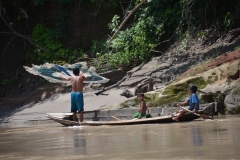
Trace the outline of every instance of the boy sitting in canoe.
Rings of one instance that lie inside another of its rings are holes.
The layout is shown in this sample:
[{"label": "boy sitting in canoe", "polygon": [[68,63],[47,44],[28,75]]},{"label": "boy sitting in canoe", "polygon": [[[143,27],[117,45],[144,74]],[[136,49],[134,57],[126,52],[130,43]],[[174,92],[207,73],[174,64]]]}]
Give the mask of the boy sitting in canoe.
[{"label": "boy sitting in canoe", "polygon": [[[188,110],[189,110],[193,113],[197,112],[199,109],[199,101],[198,97],[196,93],[197,89],[197,86],[193,86],[195,85],[191,86],[189,89],[189,92],[191,95],[188,101],[182,102],[184,103],[177,104],[177,107],[187,105],[188,103],[189,107]],[[186,112],[189,112],[186,110],[182,110],[177,117],[175,117],[171,118],[175,121],[179,121],[179,118],[183,116]]]},{"label": "boy sitting in canoe", "polygon": [[138,92],[137,97],[140,102],[138,109],[138,113],[137,113],[132,117],[135,118],[141,119],[142,116],[146,116],[146,112],[147,108],[146,104],[144,100],[144,93],[139,93]]}]

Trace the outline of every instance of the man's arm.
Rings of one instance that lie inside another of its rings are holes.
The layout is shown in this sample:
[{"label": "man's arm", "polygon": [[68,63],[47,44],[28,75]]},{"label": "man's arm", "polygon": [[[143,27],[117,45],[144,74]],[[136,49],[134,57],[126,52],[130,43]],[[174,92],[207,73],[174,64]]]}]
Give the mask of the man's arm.
[{"label": "man's arm", "polygon": [[71,81],[72,79],[72,77],[70,77],[66,78],[61,75],[60,74],[60,78],[66,81]]},{"label": "man's arm", "polygon": [[83,73],[81,71],[79,74],[82,78],[83,82],[84,81],[87,79]]}]

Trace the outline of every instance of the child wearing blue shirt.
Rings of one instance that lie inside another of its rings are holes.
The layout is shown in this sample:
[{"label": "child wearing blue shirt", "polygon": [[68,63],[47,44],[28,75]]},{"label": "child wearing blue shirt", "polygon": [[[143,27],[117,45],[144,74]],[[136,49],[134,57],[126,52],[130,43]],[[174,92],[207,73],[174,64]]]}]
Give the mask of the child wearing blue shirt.
[{"label": "child wearing blue shirt", "polygon": [[[189,89],[189,92],[191,95],[189,99],[187,99],[189,100],[182,103],[176,105],[179,106],[177,107],[182,106],[189,104],[189,106],[188,110],[192,111],[192,113],[194,113],[198,111],[199,109],[199,102],[200,104],[198,97],[196,93],[197,89],[197,86],[193,86],[195,85],[191,86]],[[171,118],[175,121],[179,121],[179,118],[183,116],[186,112],[189,112],[184,110],[182,111],[181,111],[179,115],[176,117]]]}]

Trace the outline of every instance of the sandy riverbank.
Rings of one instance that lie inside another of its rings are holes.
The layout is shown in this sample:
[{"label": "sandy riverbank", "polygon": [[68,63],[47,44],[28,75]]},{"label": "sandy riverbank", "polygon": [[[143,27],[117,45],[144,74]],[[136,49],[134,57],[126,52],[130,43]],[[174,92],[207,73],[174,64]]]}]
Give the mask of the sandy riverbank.
[{"label": "sandy riverbank", "polygon": [[[47,113],[51,113],[58,112],[56,113],[66,112],[70,112],[70,93],[67,93],[63,94],[57,94],[48,99],[35,104],[31,104],[25,105],[15,110],[10,112],[6,112],[3,117],[0,117],[0,121],[6,123],[10,122],[25,121],[30,121],[47,120],[46,116],[44,115]],[[115,104],[127,99],[127,98],[120,95],[120,93],[122,93],[124,89],[114,89],[107,91],[99,95],[98,96],[94,94],[94,92],[85,93],[84,96],[84,107],[85,111],[100,109],[103,109],[107,107]]]}]

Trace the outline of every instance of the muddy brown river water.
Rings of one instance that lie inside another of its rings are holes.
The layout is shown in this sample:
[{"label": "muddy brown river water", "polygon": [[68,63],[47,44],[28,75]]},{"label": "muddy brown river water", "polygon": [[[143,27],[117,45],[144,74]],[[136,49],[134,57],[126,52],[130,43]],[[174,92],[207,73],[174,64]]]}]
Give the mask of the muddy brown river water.
[{"label": "muddy brown river water", "polygon": [[151,124],[124,126],[91,126],[69,127],[64,127],[59,124],[50,121],[42,122],[8,123],[4,123],[0,124],[0,159],[50,159],[48,160],[57,159],[112,159],[116,160],[121,159],[240,159],[240,116],[229,116],[209,121],[197,120],[189,122],[158,124]]}]

